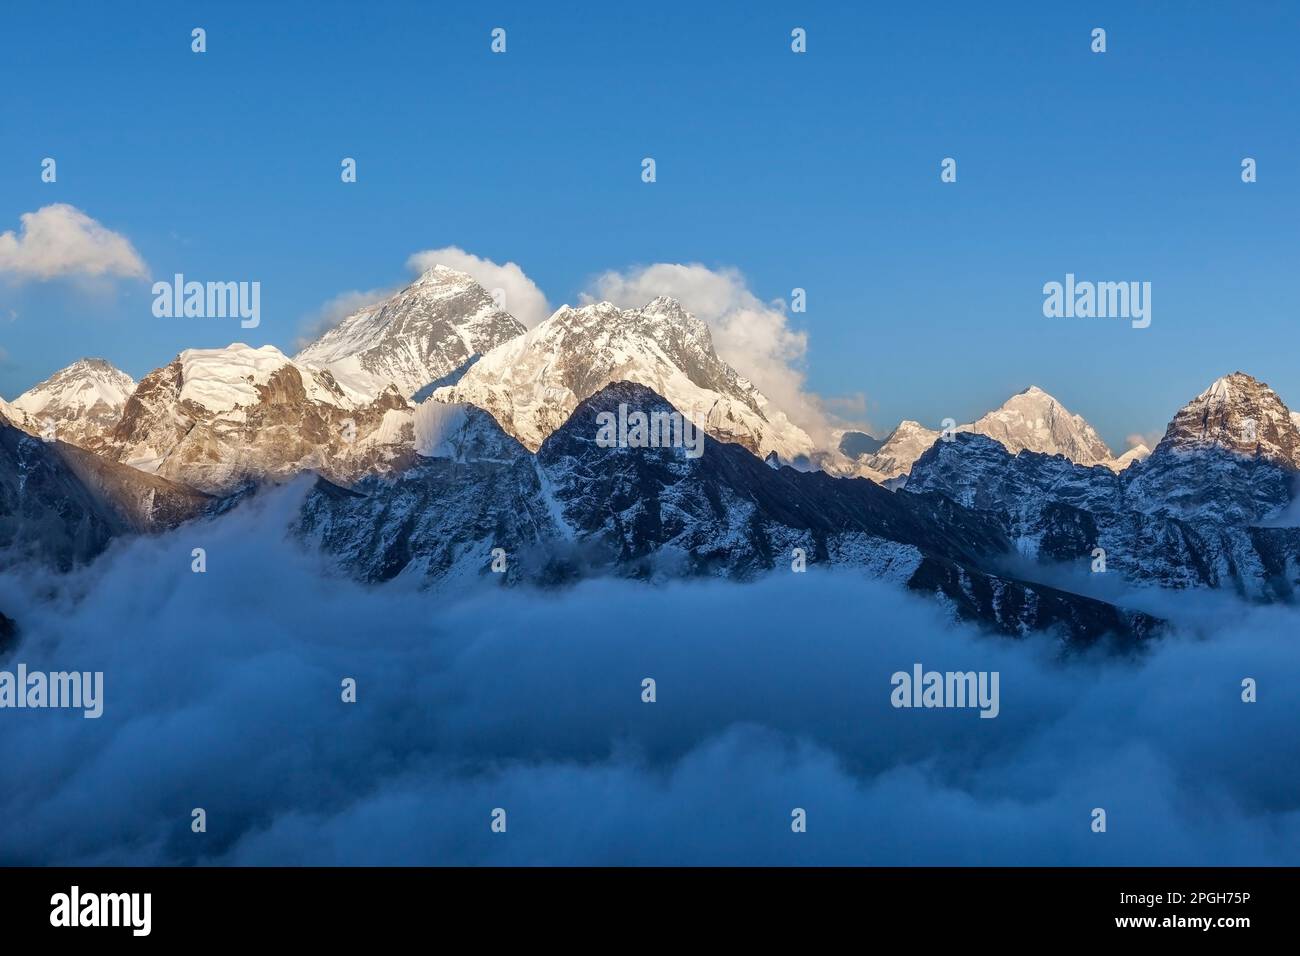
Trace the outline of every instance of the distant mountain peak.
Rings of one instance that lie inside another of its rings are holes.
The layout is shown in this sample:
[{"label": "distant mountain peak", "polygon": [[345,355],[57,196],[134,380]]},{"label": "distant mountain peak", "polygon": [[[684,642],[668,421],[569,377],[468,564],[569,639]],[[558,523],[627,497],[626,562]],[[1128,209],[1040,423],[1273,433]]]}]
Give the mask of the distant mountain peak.
[{"label": "distant mountain peak", "polygon": [[670,296],[662,295],[651,300],[642,310],[643,314],[661,316],[669,318],[675,321],[686,321],[694,317],[684,308],[680,301]]},{"label": "distant mountain peak", "polygon": [[1013,453],[1023,450],[1062,455],[1079,464],[1089,465],[1106,463],[1114,457],[1109,449],[1089,423],[1080,416],[1069,411],[1055,398],[1037,386],[1031,385],[970,425],[959,427],[959,431],[972,431],[998,440]]},{"label": "distant mountain peak", "polygon": [[329,371],[300,365],[269,344],[256,349],[240,342],[221,348],[183,350],[171,363],[150,373],[138,385],[108,441],[107,455],[118,461],[213,494],[225,494],[246,480],[279,479],[304,470],[317,470],[344,484],[372,472],[382,472],[404,465],[413,454],[412,408],[391,384],[373,399],[342,388]]},{"label": "distant mountain peak", "polygon": [[441,264],[435,264],[425,270],[405,288],[410,289],[426,289],[430,288],[445,289],[469,289],[478,285],[475,279],[467,273],[452,268]]},{"label": "distant mountain peak", "polygon": [[914,420],[902,420],[887,437],[886,442],[896,437],[917,434],[924,434],[937,435],[939,431],[931,429]]},{"label": "distant mountain peak", "polygon": [[525,332],[524,326],[504,309],[469,274],[436,264],[389,298],[356,311],[294,356],[296,362],[313,368],[329,370],[339,383],[356,394],[374,398],[391,383],[407,398],[463,367],[468,361]]},{"label": "distant mountain peak", "polygon": [[430,280],[447,281],[454,281],[459,283],[468,284],[474,283],[473,279],[469,274],[437,262],[423,271],[412,284]]},{"label": "distant mountain peak", "polygon": [[1105,463],[1112,471],[1121,472],[1130,466],[1149,457],[1151,453],[1150,449],[1143,443],[1138,443],[1113,460]]},{"label": "distant mountain peak", "polygon": [[[974,433],[997,441],[1013,455],[1023,450],[1052,455],[1061,455],[1076,463],[1086,465],[1107,464],[1114,460],[1110,450],[1089,423],[1080,416],[1070,412],[1054,397],[1037,385],[1030,385],[1008,398],[1003,404],[972,423],[953,427],[952,434]],[[929,428],[914,420],[903,420],[887,437],[877,452],[857,459],[853,473],[879,481],[897,479],[906,474],[921,455],[942,435],[942,431]]]},{"label": "distant mountain peak", "polygon": [[133,379],[103,358],[86,356],[64,367],[13,400],[10,406],[21,420],[13,423],[38,435],[50,428],[60,440],[76,445],[94,448],[113,429],[137,383]]},{"label": "distant mountain peak", "polygon": [[1231,402],[1238,398],[1246,397],[1242,393],[1261,387],[1267,389],[1266,385],[1247,373],[1238,370],[1228,375],[1222,376],[1216,379],[1201,393],[1197,396],[1197,400],[1202,400],[1218,402]]}]

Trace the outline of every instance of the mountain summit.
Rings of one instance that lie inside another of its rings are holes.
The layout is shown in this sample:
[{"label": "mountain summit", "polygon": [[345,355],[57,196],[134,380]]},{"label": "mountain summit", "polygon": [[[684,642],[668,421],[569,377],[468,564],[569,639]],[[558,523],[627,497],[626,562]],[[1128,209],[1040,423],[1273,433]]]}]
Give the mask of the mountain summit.
[{"label": "mountain summit", "polygon": [[102,358],[83,358],[60,370],[13,400],[8,406],[17,413],[9,416],[13,424],[37,435],[49,432],[49,436],[82,447],[97,448],[105,436],[115,427],[130,396],[135,391],[136,381]]},{"label": "mountain summit", "polygon": [[186,349],[171,363],[146,375],[128,402],[121,419],[110,438],[110,458],[215,495],[227,493],[247,479],[280,478],[313,468],[345,484],[371,471],[403,466],[412,454],[413,432],[411,405],[390,385],[372,401],[341,388],[329,371],[316,371],[294,362],[270,345],[255,349],[238,342],[222,349]]},{"label": "mountain summit", "polygon": [[576,308],[564,306],[528,333],[495,348],[469,369],[457,384],[436,390],[437,401],[473,404],[489,412],[509,433],[532,451],[569,419],[579,404],[615,381],[635,382],[650,388],[718,440],[736,443],[761,456],[774,452],[786,462],[813,453],[812,439],[772,405],[756,387],[717,356],[707,324],[685,310],[676,299],[660,296],[640,309],[620,309],[608,301]]},{"label": "mountain summit", "polygon": [[386,300],[355,312],[295,356],[296,363],[320,370],[328,369],[341,386],[361,397],[375,399],[392,383],[407,398],[463,367],[473,356],[482,354],[526,331],[521,323],[494,303],[493,297],[469,275],[438,264]]},{"label": "mountain summit", "polygon": [[[1075,463],[1084,465],[1109,464],[1116,461],[1110,450],[1089,423],[1079,415],[1071,413],[1056,399],[1038,386],[1030,386],[1010,398],[1002,405],[972,423],[955,427],[952,431],[979,434],[996,440],[1014,455],[1023,450],[1053,455],[1062,455]],[[888,437],[877,453],[860,458],[855,473],[881,481],[894,479],[906,474],[915,462],[943,433],[912,421],[903,421]]]},{"label": "mountain summit", "polygon": [[1129,469],[1128,496],[1143,510],[1193,518],[1248,523],[1273,520],[1293,500],[1294,474],[1300,465],[1300,432],[1289,409],[1268,385],[1241,371],[1219,378],[1177,412],[1155,450],[1145,460]]},{"label": "mountain summit", "polygon": [[1062,455],[1076,463],[1086,465],[1103,464],[1113,459],[1113,454],[1089,423],[1080,416],[1070,412],[1052,396],[1037,386],[1031,386],[1013,396],[997,409],[988,413],[969,426],[962,426],[959,430],[984,435],[998,441],[1013,454],[1023,450]]},{"label": "mountain summit", "polygon": [[1238,371],[1217,380],[1176,413],[1152,457],[1215,448],[1220,448],[1242,456],[1261,459],[1272,463],[1300,467],[1300,436],[1293,415],[1273,389],[1246,373]]}]

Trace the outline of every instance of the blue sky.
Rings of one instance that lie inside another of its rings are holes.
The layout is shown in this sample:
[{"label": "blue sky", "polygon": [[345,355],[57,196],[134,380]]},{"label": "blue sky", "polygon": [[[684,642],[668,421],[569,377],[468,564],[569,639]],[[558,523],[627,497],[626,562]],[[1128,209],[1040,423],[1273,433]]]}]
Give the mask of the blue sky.
[{"label": "blue sky", "polygon": [[[412,252],[450,245],[523,268],[555,304],[575,301],[598,273],[665,261],[737,268],[763,301],[808,289],[808,311],[789,320],[808,335],[807,387],[825,396],[865,393],[867,420],[884,430],[901,418],[969,420],[1034,382],[1089,419],[1118,451],[1129,433],[1160,431],[1176,409],[1218,376],[1239,368],[1259,376],[1300,409],[1295,269],[1300,248],[1299,6],[1292,4],[928,4],[907,11],[850,3],[594,4],[239,3],[15,4],[0,35],[0,232],[19,230],[19,215],[66,202],[129,239],[148,266],[148,279],[0,279],[0,394],[9,398],[80,355],[102,355],[138,377],[187,347],[273,343],[287,350],[324,303],[343,292],[399,285]],[[229,320],[154,318],[149,283],[179,271],[193,278],[262,282],[262,326],[245,331]],[[1141,331],[1120,320],[1044,318],[1041,287],[1070,271],[1082,278],[1152,282],[1153,324]],[[358,183],[339,182],[341,157],[358,159]],[[489,31],[507,28],[508,53],[491,55]],[[808,29],[808,54],[790,52],[792,27]],[[940,183],[939,162],[957,158],[958,183]],[[58,159],[58,183],[40,182],[40,160]],[[208,53],[190,52],[192,27],[208,30]],[[641,157],[656,158],[658,182],[640,182]],[[1091,54],[1089,32],[1105,27],[1109,51]],[[1241,183],[1240,161],[1257,159],[1259,182]]]}]

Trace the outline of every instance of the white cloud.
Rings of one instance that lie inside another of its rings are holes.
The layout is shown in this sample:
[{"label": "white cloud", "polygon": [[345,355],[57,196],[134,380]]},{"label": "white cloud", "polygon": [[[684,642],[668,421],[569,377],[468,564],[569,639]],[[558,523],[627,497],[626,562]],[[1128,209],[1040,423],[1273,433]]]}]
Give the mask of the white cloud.
[{"label": "white cloud", "polygon": [[61,277],[114,276],[133,278],[147,276],[145,263],[126,237],[107,228],[74,206],[60,203],[43,207],[35,212],[21,214],[21,231],[0,233],[0,273],[22,280],[30,279],[45,280]]},{"label": "white cloud", "polygon": [[[940,604],[854,571],[775,572],[752,583],[596,580],[546,592],[481,583],[441,592],[352,582],[285,532],[314,481],[308,477],[250,498],[222,518],[123,542],[89,566],[51,577],[27,568],[0,575],[0,608],[19,622],[23,660],[32,672],[77,668],[105,673],[102,718],[13,710],[0,737],[0,768],[22,768],[22,786],[0,786],[0,844],[7,865],[383,864],[398,865],[852,865],[1295,865],[1300,859],[1300,743],[1294,729],[1300,670],[1294,608],[1245,605],[1226,595],[1140,589],[1141,608],[1173,619],[1176,630],[1130,657],[1072,651],[1065,661],[1050,636],[1018,640],[991,637],[952,619]],[[997,671],[1005,694],[997,720],[982,720],[966,708],[903,712],[890,707],[891,674],[917,661],[935,670]],[[220,840],[192,839],[185,828],[196,794],[216,794],[222,808]],[[640,675],[653,674],[673,719],[647,720],[637,697]],[[1260,704],[1242,705],[1235,685],[1244,674],[1269,675]],[[216,560],[196,588],[189,559],[197,534]],[[1087,828],[1094,794],[1119,824],[1101,838]],[[489,834],[487,812],[498,805],[510,809],[510,837]],[[796,804],[810,809],[808,833],[791,838],[787,814]],[[341,676],[358,678],[359,704],[339,703]],[[564,706],[538,707],[564,686]],[[870,609],[870,626],[845,627]]]},{"label": "white cloud", "polygon": [[408,258],[407,267],[419,273],[439,264],[468,274],[487,290],[501,289],[504,293],[503,307],[529,329],[550,316],[552,311],[543,292],[515,262],[498,263],[474,255],[455,246],[417,252]]},{"label": "white cloud", "polygon": [[700,264],[657,263],[624,271],[608,271],[594,278],[583,301],[607,300],[623,308],[642,307],[658,295],[669,295],[709,325],[718,355],[751,381],[796,424],[803,428],[821,448],[831,446],[831,431],[843,425],[836,412],[863,404],[860,396],[847,402],[825,399],[807,390],[802,366],[807,350],[807,333],[791,329],[784,301],[764,302],[751,292],[742,274],[734,268],[715,270]]},{"label": "white cloud", "polygon": [[1154,450],[1163,437],[1163,430],[1144,433],[1134,433],[1127,435],[1125,440],[1126,448],[1131,449],[1143,444],[1149,449]]}]

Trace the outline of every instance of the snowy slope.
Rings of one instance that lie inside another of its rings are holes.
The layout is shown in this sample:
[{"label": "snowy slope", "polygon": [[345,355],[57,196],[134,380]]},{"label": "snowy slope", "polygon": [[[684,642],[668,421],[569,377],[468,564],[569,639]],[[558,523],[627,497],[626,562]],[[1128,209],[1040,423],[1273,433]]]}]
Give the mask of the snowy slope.
[{"label": "snowy slope", "polygon": [[371,401],[341,387],[328,371],[316,371],[294,362],[270,345],[255,349],[238,342],[225,348],[185,350],[171,363],[142,379],[111,438],[110,457],[145,471],[179,481],[209,493],[225,493],[247,480],[282,477],[313,468],[346,484],[367,473],[403,466],[413,456],[412,406],[391,386]]},{"label": "snowy slope", "polygon": [[128,399],[135,389],[136,383],[130,376],[100,358],[84,358],[62,369],[18,397],[10,404],[26,422],[13,421],[17,425],[36,434],[52,434],[60,440],[81,446],[95,448],[117,423]]},{"label": "snowy slope", "polygon": [[1088,465],[1101,464],[1113,459],[1112,453],[1095,431],[1081,416],[1071,413],[1052,396],[1036,386],[1030,386],[972,424],[957,429],[983,435],[999,442],[1013,454],[1022,450],[1061,455],[1078,464]]},{"label": "snowy slope", "polygon": [[628,381],[648,386],[719,440],[736,442],[762,457],[773,451],[787,462],[813,453],[812,441],[747,380],[717,357],[708,327],[671,298],[658,297],[642,309],[621,310],[607,301],[578,308],[565,306],[524,335],[495,348],[471,367],[456,385],[439,389],[433,394],[438,401],[471,404],[490,412],[506,431],[533,451],[568,419],[578,404],[613,382]]},{"label": "snowy slope", "polygon": [[1116,458],[1103,463],[1114,472],[1122,472],[1130,466],[1147,458],[1152,453],[1145,444],[1139,443]]},{"label": "snowy slope", "polygon": [[362,397],[373,399],[392,383],[407,398],[461,368],[469,359],[522,334],[526,330],[515,318],[495,305],[491,295],[465,273],[436,265],[391,298],[354,313],[294,357],[298,363],[317,369],[328,369],[340,385]]},{"label": "snowy slope", "polygon": [[860,460],[855,473],[881,482],[896,477],[910,470],[912,463],[940,437],[941,432],[926,428],[916,421],[906,420],[898,425],[885,440],[879,451]]},{"label": "snowy slope", "polygon": [[20,429],[27,431],[31,431],[27,424],[29,420],[28,416],[22,409],[16,408],[2,398],[0,398],[0,415],[10,424]]}]

